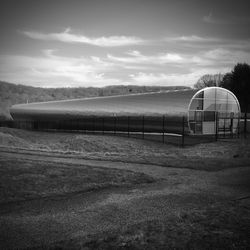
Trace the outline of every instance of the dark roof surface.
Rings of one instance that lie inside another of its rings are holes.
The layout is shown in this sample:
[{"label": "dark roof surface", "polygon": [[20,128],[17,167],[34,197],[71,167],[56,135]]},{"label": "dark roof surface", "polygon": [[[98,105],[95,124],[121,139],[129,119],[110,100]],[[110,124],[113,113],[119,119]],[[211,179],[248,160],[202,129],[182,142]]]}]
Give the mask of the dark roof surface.
[{"label": "dark roof surface", "polygon": [[141,115],[180,115],[186,114],[190,100],[197,91],[198,90],[183,90],[163,92],[117,96],[100,97],[79,99],[57,101],[36,103],[13,105],[10,111],[13,118],[25,116],[50,115],[84,115]]}]

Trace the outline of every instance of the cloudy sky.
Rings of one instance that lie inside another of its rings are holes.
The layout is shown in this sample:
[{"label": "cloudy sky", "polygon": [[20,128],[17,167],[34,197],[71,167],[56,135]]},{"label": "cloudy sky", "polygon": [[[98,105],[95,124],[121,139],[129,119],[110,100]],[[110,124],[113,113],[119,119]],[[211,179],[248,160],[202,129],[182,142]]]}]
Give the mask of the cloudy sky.
[{"label": "cloudy sky", "polygon": [[249,0],[216,0],[184,0],[68,0],[1,0],[0,5],[0,80],[28,85],[46,87],[57,87],[100,86],[126,84],[149,85],[184,85],[191,86],[204,74],[224,73],[230,71],[237,62],[243,62],[250,63],[250,31]]}]

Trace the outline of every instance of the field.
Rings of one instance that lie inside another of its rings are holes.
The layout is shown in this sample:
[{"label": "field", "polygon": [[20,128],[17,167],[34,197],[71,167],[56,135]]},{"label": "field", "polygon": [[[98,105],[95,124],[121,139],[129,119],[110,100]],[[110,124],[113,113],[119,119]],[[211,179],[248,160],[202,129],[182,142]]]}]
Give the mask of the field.
[{"label": "field", "polygon": [[37,132],[6,128],[0,128],[0,239],[1,249],[199,249],[245,249],[249,248],[250,210],[249,194],[250,190],[250,139],[232,139],[182,148],[170,145],[130,138],[82,134]]}]

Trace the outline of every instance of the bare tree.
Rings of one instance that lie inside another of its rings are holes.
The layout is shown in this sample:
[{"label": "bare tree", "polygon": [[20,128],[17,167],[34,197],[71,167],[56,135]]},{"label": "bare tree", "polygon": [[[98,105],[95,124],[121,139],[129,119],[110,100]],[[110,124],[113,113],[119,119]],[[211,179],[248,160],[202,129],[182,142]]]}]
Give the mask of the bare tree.
[{"label": "bare tree", "polygon": [[194,88],[201,89],[206,87],[219,86],[220,86],[221,82],[222,82],[223,76],[222,74],[217,74],[213,75],[209,74],[205,74],[207,75],[204,75],[200,78],[199,79],[195,85],[194,84]]}]

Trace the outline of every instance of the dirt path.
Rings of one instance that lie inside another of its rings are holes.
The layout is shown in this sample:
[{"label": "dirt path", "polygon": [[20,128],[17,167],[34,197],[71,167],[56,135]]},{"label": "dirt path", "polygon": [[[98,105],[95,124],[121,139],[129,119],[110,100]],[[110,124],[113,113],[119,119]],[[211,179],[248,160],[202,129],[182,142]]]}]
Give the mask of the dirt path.
[{"label": "dirt path", "polygon": [[29,152],[14,153],[14,152],[0,152],[1,157],[22,160],[60,162],[79,168],[84,165],[96,167],[123,169],[144,173],[158,179],[155,183],[139,185],[128,188],[112,188],[94,192],[84,193],[75,193],[54,197],[13,203],[0,206],[0,229],[1,245],[5,248],[23,248],[37,246],[45,246],[69,239],[80,239],[87,242],[90,236],[125,229],[132,225],[145,221],[156,220],[165,220],[174,216],[178,216],[182,213],[214,204],[219,202],[223,203],[249,195],[250,166],[244,166],[215,172],[203,171],[189,169],[158,166],[146,164],[137,164],[121,162],[92,160],[75,158],[68,158],[57,156],[46,156]]},{"label": "dirt path", "polygon": [[[208,171],[213,171],[211,172],[219,171],[230,168],[250,166],[249,158],[233,158],[229,159],[217,158],[210,158],[192,157],[186,158],[174,156],[173,157],[169,156],[167,160],[163,163],[157,164],[153,164],[147,161],[143,162],[130,162],[129,157],[125,162],[124,160],[110,159],[93,159],[90,157],[80,154],[74,154],[76,155],[61,153],[49,152],[45,152],[36,150],[18,149],[14,149],[10,148],[0,147],[0,156],[4,157],[8,157],[20,159],[25,159],[46,161],[51,162],[60,162],[73,164],[78,165],[97,166],[104,167],[121,169],[125,169],[133,171],[143,172],[153,177],[160,178],[165,178],[161,175],[166,171],[167,175],[169,170],[173,169],[175,170],[179,168],[188,173],[194,170],[207,172]],[[154,169],[157,168],[157,171]]]}]

